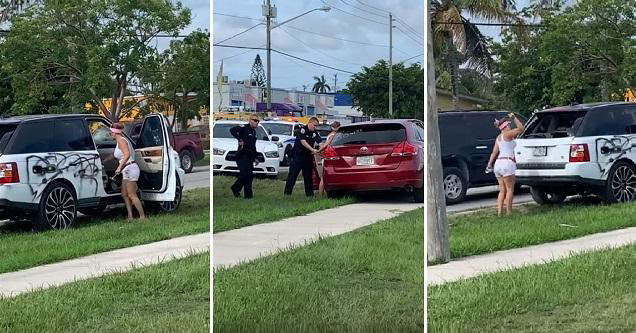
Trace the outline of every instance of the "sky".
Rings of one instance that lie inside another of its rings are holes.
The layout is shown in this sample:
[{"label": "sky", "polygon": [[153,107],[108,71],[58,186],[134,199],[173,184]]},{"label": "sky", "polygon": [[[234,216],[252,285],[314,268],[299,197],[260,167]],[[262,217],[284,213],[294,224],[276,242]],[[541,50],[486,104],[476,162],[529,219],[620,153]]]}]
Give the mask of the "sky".
[{"label": "sky", "polygon": [[[315,81],[312,77],[324,75],[330,86],[334,86],[334,74],[338,73],[336,86],[343,88],[351,75],[340,70],[356,73],[364,66],[371,66],[381,59],[389,60],[389,20],[387,11],[391,11],[398,21],[394,22],[393,37],[393,63],[417,56],[404,64],[415,62],[423,63],[424,27],[424,0],[305,0],[271,0],[277,9],[277,22],[281,22],[312,9],[328,5],[333,8],[328,12],[315,11],[272,30],[272,48],[308,60],[336,68],[331,70],[272,52],[272,88],[303,90],[303,84],[310,90]],[[213,0],[213,42],[218,43],[263,21],[262,0]],[[234,80],[249,79],[256,54],[259,54],[266,67],[266,51],[213,47],[213,73],[215,78],[223,58],[223,74]],[[264,47],[266,43],[266,29],[262,24],[246,33],[222,43],[228,45],[255,47]],[[225,15],[245,17],[254,19],[231,17]]]},{"label": "sky", "polygon": [[[210,0],[180,0],[184,7],[191,9],[191,13],[192,23],[181,32],[180,35],[186,35],[189,33],[198,29],[210,31]],[[156,43],[157,48],[161,51],[165,49],[169,46],[170,38],[158,38]]]}]

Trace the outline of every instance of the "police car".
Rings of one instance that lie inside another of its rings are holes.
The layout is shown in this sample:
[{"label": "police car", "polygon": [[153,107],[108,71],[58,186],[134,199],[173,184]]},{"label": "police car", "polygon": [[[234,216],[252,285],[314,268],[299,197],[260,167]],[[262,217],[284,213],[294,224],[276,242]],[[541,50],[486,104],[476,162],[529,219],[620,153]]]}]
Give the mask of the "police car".
[{"label": "police car", "polygon": [[295,133],[302,125],[301,123],[295,122],[272,120],[262,122],[262,125],[267,129],[269,134],[278,137],[281,144],[279,149],[280,161],[281,165],[289,165],[291,160],[292,150],[295,140]]},{"label": "police car", "polygon": [[[235,126],[248,124],[244,121],[224,120],[214,121],[213,128],[213,172],[218,173],[238,173],[239,171],[236,161],[236,155],[238,147],[238,141],[230,134],[230,129]],[[264,126],[260,125],[256,129],[257,141],[256,143],[258,164],[254,168],[254,174],[259,174],[268,176],[273,178],[277,177],[280,164],[278,147],[276,143],[278,139],[277,135],[270,138]]]}]

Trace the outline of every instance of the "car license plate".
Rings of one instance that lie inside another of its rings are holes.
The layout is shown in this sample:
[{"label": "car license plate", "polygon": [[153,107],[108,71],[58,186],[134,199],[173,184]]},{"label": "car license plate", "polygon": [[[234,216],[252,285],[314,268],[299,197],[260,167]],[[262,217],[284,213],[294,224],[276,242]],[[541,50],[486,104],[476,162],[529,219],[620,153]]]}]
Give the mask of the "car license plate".
[{"label": "car license plate", "polygon": [[358,158],[357,156],[356,163],[358,165],[373,165],[374,163],[374,161],[373,156],[359,156]]},{"label": "car license plate", "polygon": [[548,156],[547,155],[547,147],[534,147],[533,154],[533,156],[538,157]]}]

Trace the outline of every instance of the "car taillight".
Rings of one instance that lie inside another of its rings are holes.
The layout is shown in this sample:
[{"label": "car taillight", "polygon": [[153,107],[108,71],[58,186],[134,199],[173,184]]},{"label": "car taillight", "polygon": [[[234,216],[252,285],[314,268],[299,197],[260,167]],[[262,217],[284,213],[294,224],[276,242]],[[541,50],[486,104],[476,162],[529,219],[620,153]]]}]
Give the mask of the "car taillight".
[{"label": "car taillight", "polygon": [[590,156],[587,144],[574,144],[570,145],[570,151],[569,162],[589,162],[590,160]]},{"label": "car taillight", "polygon": [[417,148],[406,141],[404,141],[394,147],[393,152],[392,150],[391,156],[412,156],[416,154],[417,154]]},{"label": "car taillight", "polygon": [[323,159],[326,160],[334,160],[338,159],[338,157],[337,153],[333,147],[329,146],[327,146],[322,155]]},{"label": "car taillight", "polygon": [[18,165],[14,162],[10,163],[0,163],[0,184],[15,183],[19,182],[19,175],[17,166]]}]

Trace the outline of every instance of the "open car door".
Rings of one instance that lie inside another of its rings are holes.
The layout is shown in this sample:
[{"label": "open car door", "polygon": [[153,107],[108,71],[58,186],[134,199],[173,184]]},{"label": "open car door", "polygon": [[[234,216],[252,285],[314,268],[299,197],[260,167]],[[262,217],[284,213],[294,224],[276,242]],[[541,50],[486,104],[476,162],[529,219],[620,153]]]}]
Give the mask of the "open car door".
[{"label": "open car door", "polygon": [[170,144],[167,119],[159,114],[155,114],[145,117],[135,147],[136,161],[140,168],[141,172],[138,184],[141,192],[141,199],[145,201],[174,201],[176,192],[176,166],[169,155],[169,146]]}]

